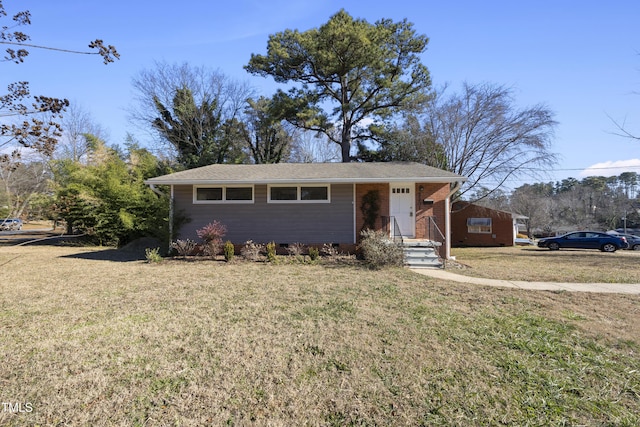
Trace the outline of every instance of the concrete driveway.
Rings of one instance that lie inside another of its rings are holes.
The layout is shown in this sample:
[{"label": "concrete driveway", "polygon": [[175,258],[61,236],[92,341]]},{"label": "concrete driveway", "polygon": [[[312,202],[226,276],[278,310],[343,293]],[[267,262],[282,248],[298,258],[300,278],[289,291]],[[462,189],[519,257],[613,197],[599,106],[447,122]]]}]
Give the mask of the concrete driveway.
[{"label": "concrete driveway", "polygon": [[566,283],[544,282],[515,281],[480,278],[465,276],[441,269],[418,268],[410,270],[417,273],[435,278],[463,283],[491,286],[535,290],[582,292],[609,293],[632,294],[640,295],[640,284],[602,283]]}]

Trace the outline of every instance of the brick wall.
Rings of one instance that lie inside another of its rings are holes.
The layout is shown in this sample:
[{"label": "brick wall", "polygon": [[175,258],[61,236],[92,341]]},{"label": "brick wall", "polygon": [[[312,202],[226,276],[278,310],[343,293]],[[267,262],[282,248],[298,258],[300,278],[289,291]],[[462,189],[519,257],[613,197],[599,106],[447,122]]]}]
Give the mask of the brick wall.
[{"label": "brick wall", "polygon": [[368,183],[366,184],[356,184],[355,211],[356,209],[356,238],[359,243],[360,239],[360,233],[364,225],[364,216],[361,208],[362,204],[362,199],[365,194],[370,191],[378,191],[379,195],[380,210],[375,223],[375,229],[378,230],[382,229],[382,221],[381,216],[389,216],[389,183]]},{"label": "brick wall", "polygon": [[[416,238],[421,239],[425,239],[429,238],[428,223],[427,216],[435,217],[435,221],[438,227],[443,234],[445,233],[445,199],[450,190],[450,185],[447,183],[416,183],[415,188],[415,192]],[[425,199],[433,200],[433,204],[427,203],[423,203]],[[433,240],[437,240],[432,237]]]},{"label": "brick wall", "polygon": [[[416,183],[414,192],[415,198],[416,239],[424,239],[428,238],[428,223],[426,218],[430,216],[434,217],[437,225],[443,234],[445,231],[445,199],[450,189],[449,183]],[[375,190],[379,191],[380,201],[380,211],[376,223],[376,229],[382,229],[382,221],[380,217],[389,215],[389,191],[390,187],[388,183],[377,183],[373,184],[356,184],[356,221],[357,241],[361,240],[359,234],[363,227],[364,223],[363,214],[361,208],[362,202],[362,198],[368,191]],[[432,204],[425,204],[423,199],[430,199],[435,202]]]},{"label": "brick wall", "polygon": [[[511,214],[486,208],[471,204],[458,202],[453,205],[451,218],[452,238],[452,246],[513,246],[514,242],[514,231],[513,220]],[[468,233],[467,218],[492,218],[492,228],[491,233]]]}]

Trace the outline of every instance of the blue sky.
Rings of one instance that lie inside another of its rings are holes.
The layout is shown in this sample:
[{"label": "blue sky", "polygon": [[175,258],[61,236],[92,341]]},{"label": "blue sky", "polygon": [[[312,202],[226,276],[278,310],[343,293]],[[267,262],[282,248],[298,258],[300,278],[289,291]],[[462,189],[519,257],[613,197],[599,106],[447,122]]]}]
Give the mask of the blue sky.
[{"label": "blue sky", "polygon": [[320,26],[342,7],[353,16],[373,22],[382,18],[397,20],[407,18],[418,32],[431,38],[428,49],[423,56],[423,63],[429,68],[434,85],[489,82],[513,87],[520,107],[543,103],[556,113],[558,125],[552,151],[560,155],[561,163],[549,169],[549,180],[586,176],[588,167],[623,166],[617,169],[596,169],[590,174],[617,175],[625,171],[640,171],[640,143],[614,135],[616,128],[611,119],[626,123],[629,130],[640,136],[640,33],[637,24],[640,13],[640,1],[497,1],[333,1],[240,0],[225,2],[198,0],[141,2],[116,0],[105,2],[82,0],[4,0],[4,6],[10,12],[26,9],[32,12],[32,25],[26,29],[35,44],[83,50],[89,41],[99,37],[118,48],[122,59],[106,67],[97,57],[32,50],[25,64],[3,64],[2,86],[17,80],[29,80],[33,93],[68,98],[92,114],[94,120],[109,131],[110,143],[121,144],[129,131],[144,143],[146,133],[128,123],[126,111],[133,101],[132,78],[143,69],[152,67],[154,61],[203,65],[250,84],[262,95],[271,95],[278,86],[272,80],[250,75],[243,70],[252,53],[265,53],[268,35],[288,28],[303,30]]}]

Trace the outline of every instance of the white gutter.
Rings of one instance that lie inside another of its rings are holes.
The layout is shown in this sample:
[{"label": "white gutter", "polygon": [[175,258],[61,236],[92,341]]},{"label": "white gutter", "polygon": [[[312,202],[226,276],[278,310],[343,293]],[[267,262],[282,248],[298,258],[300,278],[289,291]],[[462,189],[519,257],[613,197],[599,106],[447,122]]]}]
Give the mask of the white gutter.
[{"label": "white gutter", "polygon": [[164,197],[164,194],[158,190],[155,184],[146,182],[147,183],[152,191],[159,196]]},{"label": "white gutter", "polygon": [[451,258],[451,204],[450,200],[452,195],[456,193],[460,188],[463,181],[455,181],[453,186],[450,191],[447,195],[445,199],[445,259],[447,260]]}]

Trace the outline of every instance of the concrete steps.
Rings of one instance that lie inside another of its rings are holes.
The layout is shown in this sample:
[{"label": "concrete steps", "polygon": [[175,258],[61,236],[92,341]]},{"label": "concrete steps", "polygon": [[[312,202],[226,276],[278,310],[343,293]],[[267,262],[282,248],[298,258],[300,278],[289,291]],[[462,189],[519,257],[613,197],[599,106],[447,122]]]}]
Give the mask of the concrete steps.
[{"label": "concrete steps", "polygon": [[439,242],[425,241],[421,241],[406,239],[403,243],[403,249],[405,257],[405,264],[411,268],[437,268],[442,267],[442,261],[437,251],[441,245]]}]

